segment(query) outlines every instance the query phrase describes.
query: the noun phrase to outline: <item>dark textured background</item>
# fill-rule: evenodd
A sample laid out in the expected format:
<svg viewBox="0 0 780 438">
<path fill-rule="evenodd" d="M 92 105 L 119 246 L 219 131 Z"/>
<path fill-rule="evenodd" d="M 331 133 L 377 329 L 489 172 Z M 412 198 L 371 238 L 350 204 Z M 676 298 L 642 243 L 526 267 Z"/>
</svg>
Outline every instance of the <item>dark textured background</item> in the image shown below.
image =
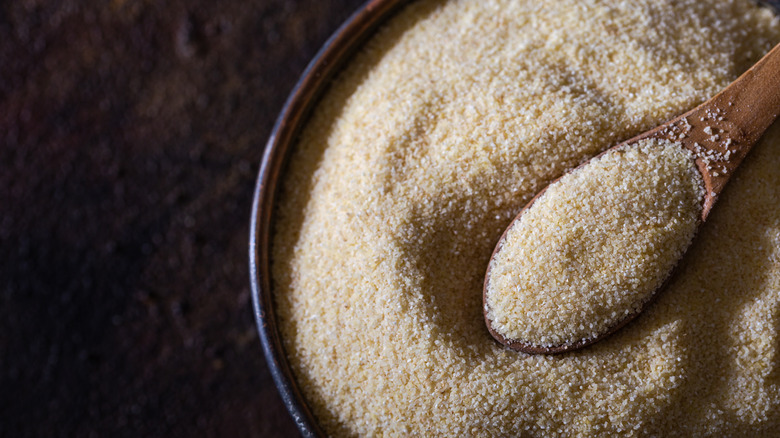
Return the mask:
<svg viewBox="0 0 780 438">
<path fill-rule="evenodd" d="M 271 126 L 296 79 L 325 39 L 361 4 L 361 0 L 216 0 L 164 1 L 124 0 L 81 2 L 71 0 L 0 1 L 0 436 L 295 436 L 295 429 L 275 390 L 263 359 L 252 316 L 247 263 L 248 224 L 255 176 Z"/>
</svg>

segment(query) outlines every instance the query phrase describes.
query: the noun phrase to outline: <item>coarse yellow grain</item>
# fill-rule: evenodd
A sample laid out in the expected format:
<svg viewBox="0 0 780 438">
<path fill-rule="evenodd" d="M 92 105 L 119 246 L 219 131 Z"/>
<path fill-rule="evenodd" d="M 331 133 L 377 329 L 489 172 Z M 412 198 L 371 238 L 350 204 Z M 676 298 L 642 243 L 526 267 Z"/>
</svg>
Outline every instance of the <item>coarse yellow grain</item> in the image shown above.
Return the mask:
<svg viewBox="0 0 780 438">
<path fill-rule="evenodd" d="M 352 60 L 319 103 L 292 153 L 280 192 L 272 252 L 273 291 L 282 337 L 296 381 L 323 429 L 332 436 L 767 436 L 780 430 L 780 200 L 780 131 L 774 129 L 755 147 L 722 195 L 669 287 L 638 319 L 615 335 L 583 351 L 557 356 L 530 356 L 509 351 L 493 340 L 485 327 L 482 312 L 482 282 L 493 247 L 518 211 L 538 190 L 584 160 L 705 100 L 728 84 L 780 40 L 780 27 L 772 15 L 747 0 L 450 0 L 414 1 L 385 25 Z"/>
<path fill-rule="evenodd" d="M 661 286 L 692 241 L 701 215 L 705 185 L 694 161 L 694 155 L 680 144 L 658 139 L 648 139 L 612 150 L 579 167 L 549 186 L 509 228 L 492 258 L 485 291 L 485 309 L 492 328 L 504 338 L 542 347 L 559 346 L 596 338 L 641 309 Z"/>
</svg>

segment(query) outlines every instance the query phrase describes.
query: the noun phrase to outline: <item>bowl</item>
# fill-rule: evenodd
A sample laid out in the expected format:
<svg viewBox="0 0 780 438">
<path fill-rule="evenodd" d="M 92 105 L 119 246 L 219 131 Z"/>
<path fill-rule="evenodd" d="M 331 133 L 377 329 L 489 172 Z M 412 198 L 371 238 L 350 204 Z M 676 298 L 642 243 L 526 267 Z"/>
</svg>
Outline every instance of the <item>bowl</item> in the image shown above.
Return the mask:
<svg viewBox="0 0 780 438">
<path fill-rule="evenodd" d="M 406 4 L 409 0 L 370 0 L 350 17 L 326 42 L 305 70 L 289 96 L 273 128 L 265 149 L 255 189 L 252 209 L 249 248 L 250 278 L 255 316 L 264 354 L 274 381 L 285 405 L 303 436 L 308 437 L 321 437 L 326 435 L 318 425 L 294 378 L 279 332 L 273 299 L 270 270 L 270 244 L 274 229 L 273 214 L 280 180 L 297 136 L 307 121 L 312 110 L 328 87 L 331 80 L 378 27 Z M 780 14 L 780 0 L 756 0 L 756 2 L 768 6 Z"/>
</svg>

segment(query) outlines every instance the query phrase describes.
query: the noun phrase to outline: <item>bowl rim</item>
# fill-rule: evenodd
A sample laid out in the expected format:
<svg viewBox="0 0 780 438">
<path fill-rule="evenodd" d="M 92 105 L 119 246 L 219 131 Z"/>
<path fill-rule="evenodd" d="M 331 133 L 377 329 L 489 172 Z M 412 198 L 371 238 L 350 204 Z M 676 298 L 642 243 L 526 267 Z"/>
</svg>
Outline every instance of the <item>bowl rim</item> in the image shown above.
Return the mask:
<svg viewBox="0 0 780 438">
<path fill-rule="evenodd" d="M 301 75 L 286 101 L 273 127 L 264 151 L 255 187 L 251 216 L 249 242 L 249 264 L 251 291 L 255 319 L 265 358 L 277 390 L 303 437 L 316 437 L 325 436 L 295 380 L 279 332 L 273 300 L 270 270 L 270 251 L 273 223 L 272 218 L 281 175 L 288 160 L 292 145 L 315 105 L 328 87 L 331 80 L 351 57 L 376 30 L 383 23 L 410 0 L 369 0 L 348 18 L 323 45 Z"/>
</svg>

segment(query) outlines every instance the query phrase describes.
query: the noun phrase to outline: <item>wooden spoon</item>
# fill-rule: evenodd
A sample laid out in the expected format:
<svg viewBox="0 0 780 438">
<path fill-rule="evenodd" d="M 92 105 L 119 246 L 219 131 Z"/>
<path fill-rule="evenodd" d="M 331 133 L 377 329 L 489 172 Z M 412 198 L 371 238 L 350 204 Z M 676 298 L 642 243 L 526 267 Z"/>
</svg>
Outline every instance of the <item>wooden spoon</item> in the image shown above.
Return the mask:
<svg viewBox="0 0 780 438">
<path fill-rule="evenodd" d="M 706 102 L 690 111 L 610 149 L 621 147 L 646 139 L 654 138 L 668 140 L 681 145 L 693 152 L 697 168 L 701 173 L 705 191 L 701 213 L 701 221 L 706 220 L 717 198 L 736 169 L 753 146 L 773 123 L 780 112 L 780 44 L 774 48 L 756 64 L 721 92 Z M 597 342 L 622 327 L 646 308 L 646 304 L 638 311 L 616 320 L 602 333 L 594 337 L 554 346 L 540 346 L 518 339 L 508 339 L 496 331 L 488 315 L 487 287 L 489 282 L 491 262 L 488 267 L 483 290 L 483 307 L 486 324 L 492 336 L 501 343 L 514 350 L 529 353 L 560 353 L 575 350 Z M 545 188 L 523 208 L 510 225 L 508 229 L 529 209 L 543 192 Z M 506 231 L 496 247 L 492 259 L 506 238 Z M 657 295 L 659 288 L 651 294 Z"/>
</svg>

